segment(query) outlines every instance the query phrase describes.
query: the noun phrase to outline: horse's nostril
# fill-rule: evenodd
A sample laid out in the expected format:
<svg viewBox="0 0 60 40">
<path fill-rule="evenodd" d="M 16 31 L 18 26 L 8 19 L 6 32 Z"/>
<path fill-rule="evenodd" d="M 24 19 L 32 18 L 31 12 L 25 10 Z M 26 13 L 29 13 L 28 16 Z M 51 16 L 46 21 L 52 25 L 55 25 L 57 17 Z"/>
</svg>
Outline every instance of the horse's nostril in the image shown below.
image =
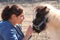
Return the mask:
<svg viewBox="0 0 60 40">
<path fill-rule="evenodd" d="M 40 33 L 40 30 L 37 30 L 33 25 L 33 31 L 34 29 L 36 33 Z"/>
</svg>

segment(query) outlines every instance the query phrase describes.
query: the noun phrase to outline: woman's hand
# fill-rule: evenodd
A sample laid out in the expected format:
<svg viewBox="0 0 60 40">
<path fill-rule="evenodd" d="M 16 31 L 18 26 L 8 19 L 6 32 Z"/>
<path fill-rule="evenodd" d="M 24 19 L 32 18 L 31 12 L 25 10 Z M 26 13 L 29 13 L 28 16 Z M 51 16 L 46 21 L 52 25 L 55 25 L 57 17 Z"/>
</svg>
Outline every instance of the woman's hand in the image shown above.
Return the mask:
<svg viewBox="0 0 60 40">
<path fill-rule="evenodd" d="M 32 27 L 30 26 L 32 25 L 30 25 L 27 30 L 26 33 L 24 40 L 28 40 L 31 35 L 32 35 L 33 31 Z"/>
<path fill-rule="evenodd" d="M 33 31 L 32 27 L 30 26 L 32 25 L 30 25 L 27 30 L 26 32 L 26 36 L 29 37 L 32 35 Z"/>
</svg>

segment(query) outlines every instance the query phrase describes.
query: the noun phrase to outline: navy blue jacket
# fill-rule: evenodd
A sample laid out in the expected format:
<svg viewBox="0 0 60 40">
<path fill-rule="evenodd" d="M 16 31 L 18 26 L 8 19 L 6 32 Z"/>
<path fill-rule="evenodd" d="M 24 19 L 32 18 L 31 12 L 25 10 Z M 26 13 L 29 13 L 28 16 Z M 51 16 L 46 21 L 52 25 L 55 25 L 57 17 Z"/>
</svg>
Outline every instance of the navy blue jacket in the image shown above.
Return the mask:
<svg viewBox="0 0 60 40">
<path fill-rule="evenodd" d="M 0 24 L 0 40 L 22 40 L 24 37 L 24 35 L 19 27 L 15 28 L 9 21 L 1 21 Z"/>
</svg>

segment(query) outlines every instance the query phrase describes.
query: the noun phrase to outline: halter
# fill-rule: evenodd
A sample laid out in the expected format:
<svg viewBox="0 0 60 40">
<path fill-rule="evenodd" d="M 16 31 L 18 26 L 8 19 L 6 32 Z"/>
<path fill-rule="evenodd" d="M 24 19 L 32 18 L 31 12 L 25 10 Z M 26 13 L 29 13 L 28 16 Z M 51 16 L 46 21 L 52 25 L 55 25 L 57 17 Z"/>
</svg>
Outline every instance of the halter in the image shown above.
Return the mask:
<svg viewBox="0 0 60 40">
<path fill-rule="evenodd" d="M 39 27 L 40 26 L 46 22 L 46 17 L 44 20 L 37 25 L 32 25 L 38 30 L 40 30 Z"/>
</svg>

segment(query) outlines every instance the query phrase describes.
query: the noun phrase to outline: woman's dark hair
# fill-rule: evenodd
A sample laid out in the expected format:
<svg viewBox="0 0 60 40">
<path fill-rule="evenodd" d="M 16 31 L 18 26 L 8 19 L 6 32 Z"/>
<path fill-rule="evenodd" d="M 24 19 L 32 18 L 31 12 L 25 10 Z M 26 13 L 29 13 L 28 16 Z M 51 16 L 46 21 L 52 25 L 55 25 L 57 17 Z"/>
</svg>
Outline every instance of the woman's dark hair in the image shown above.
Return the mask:
<svg viewBox="0 0 60 40">
<path fill-rule="evenodd" d="M 18 16 L 22 13 L 23 13 L 23 9 L 20 8 L 16 5 L 12 5 L 11 7 L 7 6 L 3 9 L 2 14 L 1 13 L 2 20 L 8 20 L 14 13 L 17 17 Z"/>
</svg>

